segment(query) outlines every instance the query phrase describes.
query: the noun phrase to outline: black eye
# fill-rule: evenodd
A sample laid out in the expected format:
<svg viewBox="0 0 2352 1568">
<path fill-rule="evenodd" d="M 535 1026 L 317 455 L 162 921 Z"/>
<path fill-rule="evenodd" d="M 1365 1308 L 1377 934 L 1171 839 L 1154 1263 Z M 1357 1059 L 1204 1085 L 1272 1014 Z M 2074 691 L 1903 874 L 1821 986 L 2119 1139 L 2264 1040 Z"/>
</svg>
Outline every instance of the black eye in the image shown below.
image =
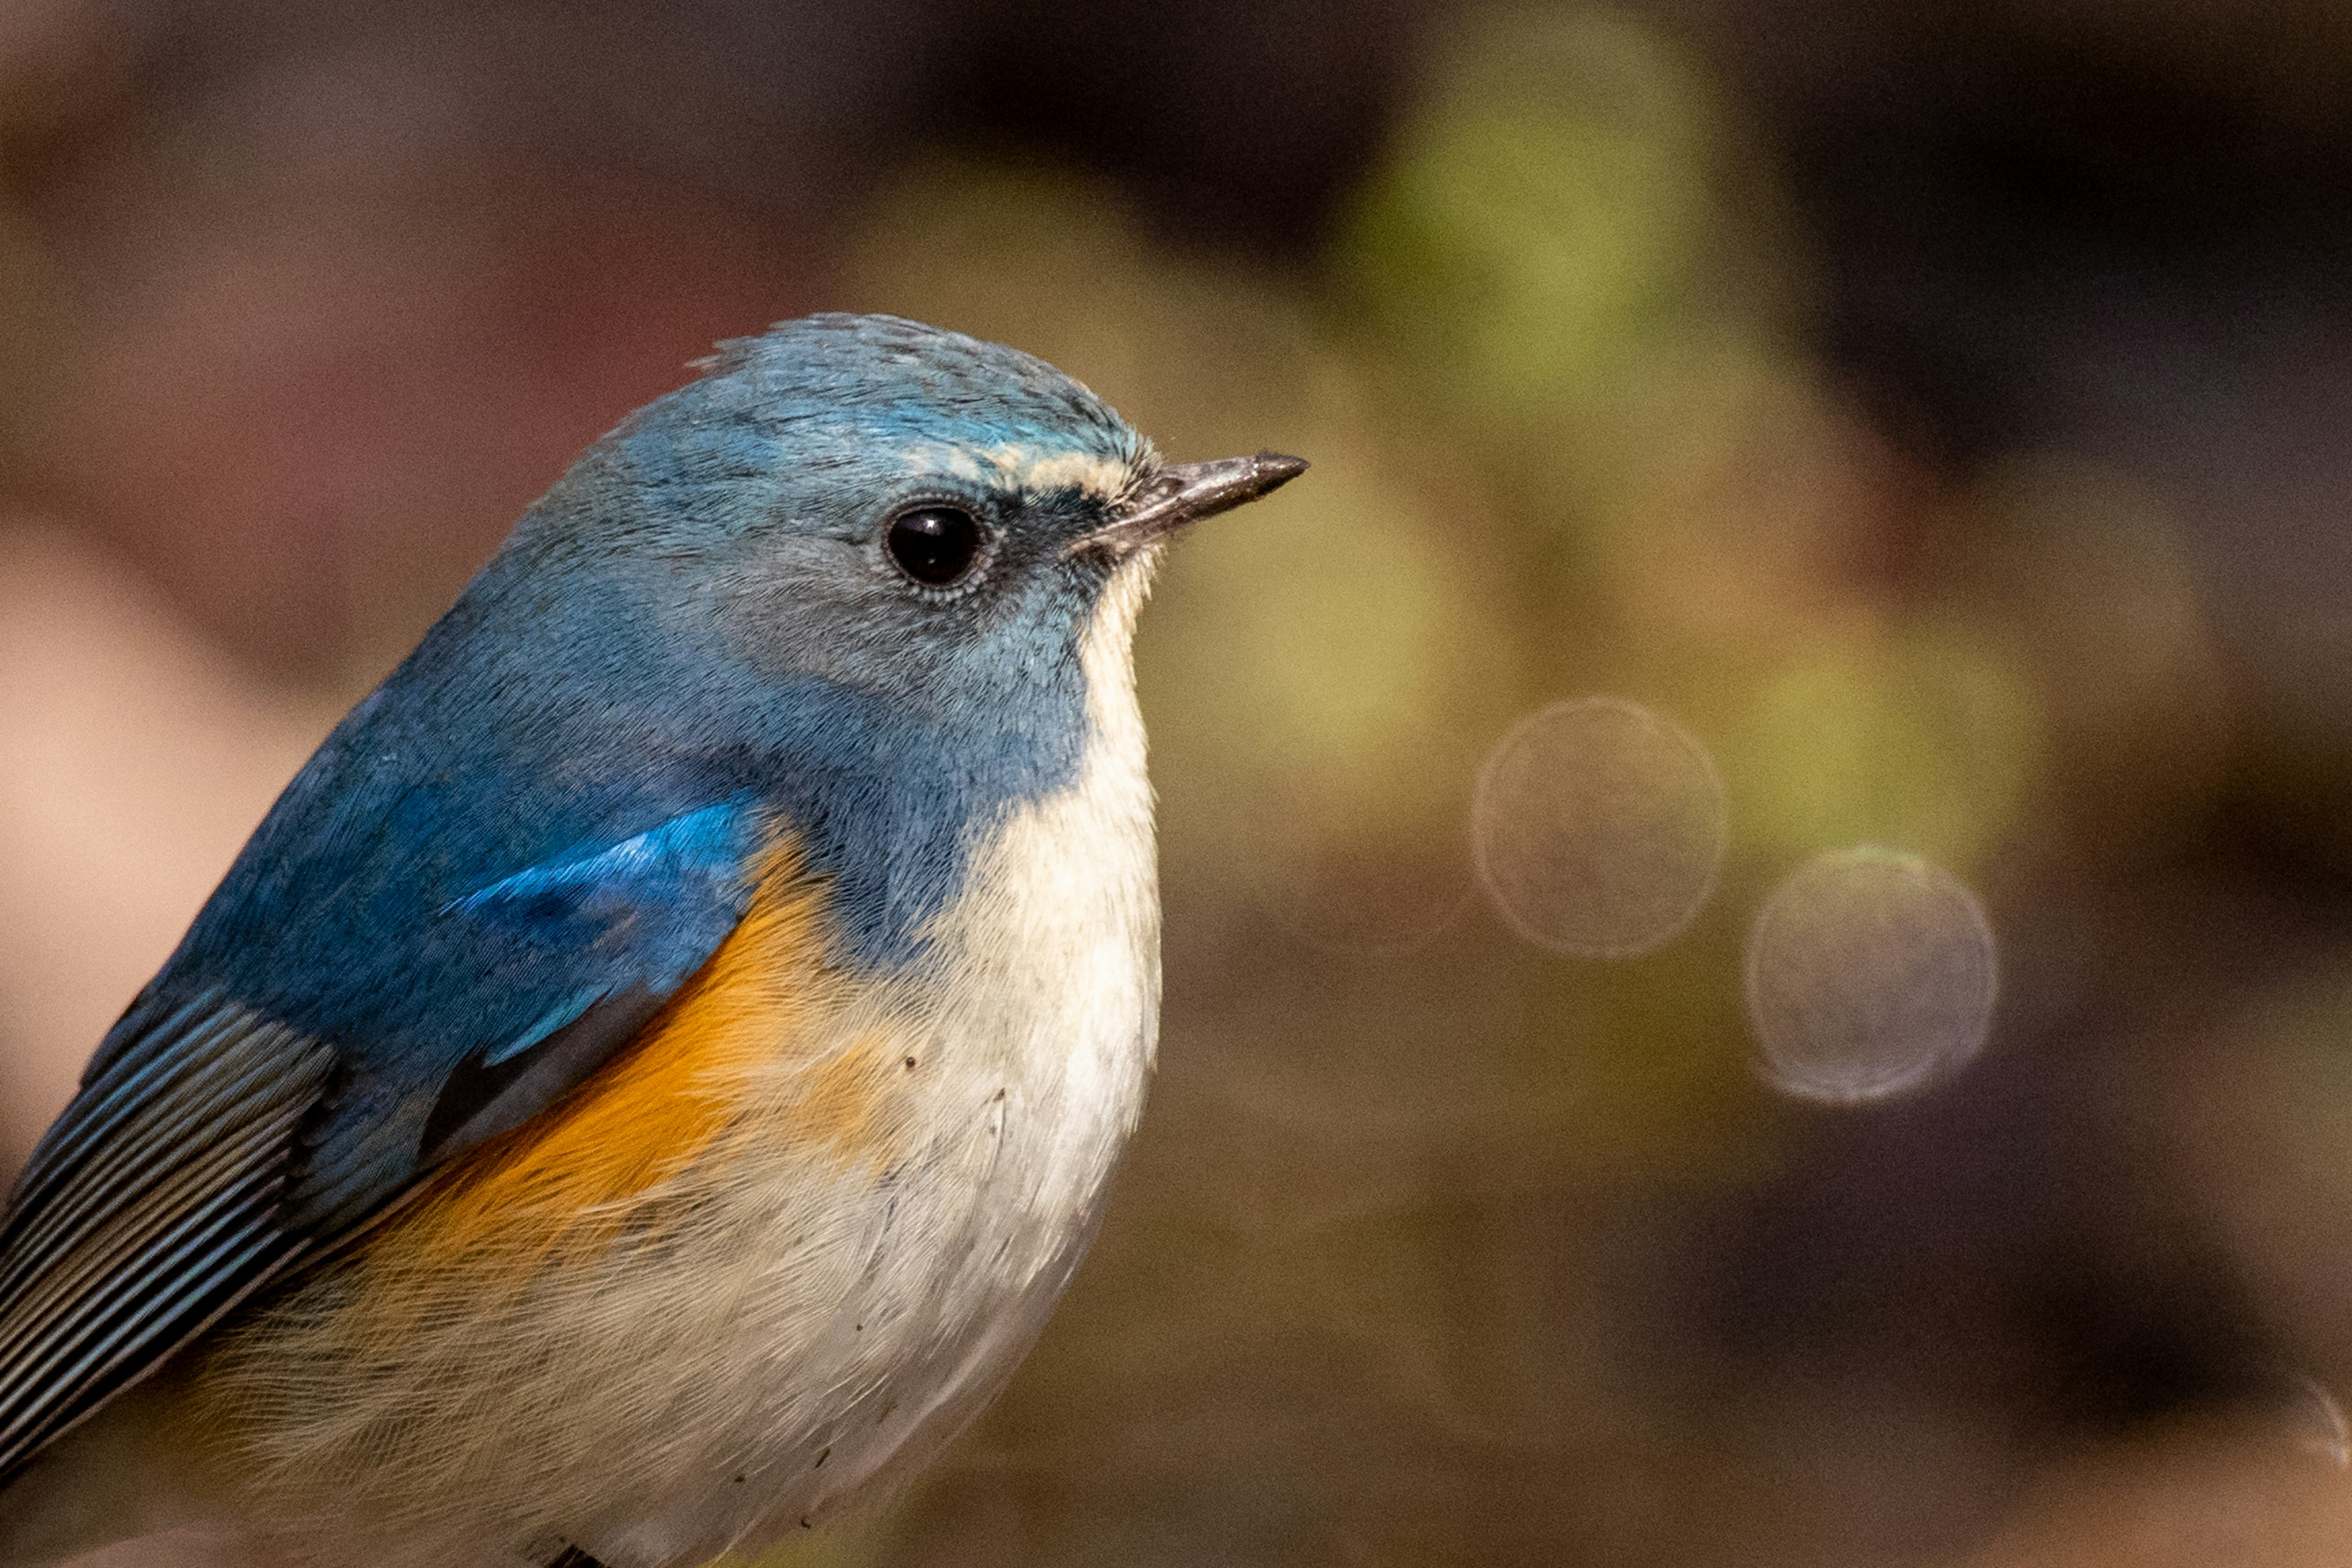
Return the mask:
<svg viewBox="0 0 2352 1568">
<path fill-rule="evenodd" d="M 947 585 L 962 577 L 971 568 L 981 543 L 979 526 L 969 513 L 954 508 L 929 507 L 906 512 L 890 522 L 885 542 L 893 559 L 908 576 L 926 585 Z"/>
</svg>

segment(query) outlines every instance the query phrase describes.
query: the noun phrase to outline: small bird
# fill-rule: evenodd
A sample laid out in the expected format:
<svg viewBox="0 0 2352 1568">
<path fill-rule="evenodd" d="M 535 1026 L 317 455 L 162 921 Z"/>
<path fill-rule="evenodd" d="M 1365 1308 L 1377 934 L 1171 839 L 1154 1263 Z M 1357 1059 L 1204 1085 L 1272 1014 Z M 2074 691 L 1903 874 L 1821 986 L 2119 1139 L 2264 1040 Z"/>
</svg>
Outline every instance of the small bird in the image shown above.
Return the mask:
<svg viewBox="0 0 2352 1568">
<path fill-rule="evenodd" d="M 1160 986 L 1155 847 L 1130 636 L 1162 546 L 1186 523 L 1265 495 L 1307 467 L 1280 454 L 1174 465 L 1087 388 L 1028 354 L 890 316 L 814 315 L 720 347 L 699 379 L 630 416 L 554 484 L 410 657 L 338 725 L 270 811 L 166 964 L 108 1035 L 18 1181 L 0 1230 L 0 1562 L 39 1563 L 183 1524 L 221 1531 L 251 1563 L 527 1568 L 690 1564 L 777 1540 L 910 1474 L 973 1416 L 1028 1348 L 1087 1247 L 1152 1071 Z"/>
</svg>

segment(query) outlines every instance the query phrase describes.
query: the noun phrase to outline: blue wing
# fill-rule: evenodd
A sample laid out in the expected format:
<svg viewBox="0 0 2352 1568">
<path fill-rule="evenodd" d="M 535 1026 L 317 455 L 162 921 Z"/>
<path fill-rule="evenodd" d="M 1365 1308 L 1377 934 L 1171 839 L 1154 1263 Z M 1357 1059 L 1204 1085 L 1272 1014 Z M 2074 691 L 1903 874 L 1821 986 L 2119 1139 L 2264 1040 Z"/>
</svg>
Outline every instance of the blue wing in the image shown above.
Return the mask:
<svg viewBox="0 0 2352 1568">
<path fill-rule="evenodd" d="M 748 795 L 680 812 L 617 841 L 593 838 L 446 900 L 433 893 L 486 857 L 424 841 L 408 845 L 406 879 L 387 845 L 367 840 L 348 795 L 334 795 L 342 861 L 272 862 L 300 827 L 305 781 L 337 763 L 331 743 L 289 794 L 171 963 L 107 1037 L 77 1097 L 35 1152 L 0 1226 L 0 1482 L 30 1454 L 131 1382 L 260 1284 L 361 1223 L 436 1164 L 529 1119 L 585 1079 L 709 958 L 747 908 L 761 826 Z M 301 965 L 307 944 L 289 933 L 253 962 L 245 951 L 257 899 L 274 918 L 336 929 L 340 966 Z"/>
</svg>

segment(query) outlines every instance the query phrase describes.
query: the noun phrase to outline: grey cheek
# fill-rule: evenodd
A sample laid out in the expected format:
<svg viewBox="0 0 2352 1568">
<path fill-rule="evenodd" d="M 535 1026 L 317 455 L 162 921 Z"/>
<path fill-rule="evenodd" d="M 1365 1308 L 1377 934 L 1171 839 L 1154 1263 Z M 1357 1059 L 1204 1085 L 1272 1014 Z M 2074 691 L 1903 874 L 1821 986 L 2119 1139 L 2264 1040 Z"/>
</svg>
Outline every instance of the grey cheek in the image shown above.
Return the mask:
<svg viewBox="0 0 2352 1568">
<path fill-rule="evenodd" d="M 878 609 L 871 581 L 856 565 L 852 552 L 833 541 L 813 541 L 733 573 L 713 606 L 730 647 L 760 666 L 780 673 L 825 674 L 860 642 L 872 636 Z"/>
</svg>

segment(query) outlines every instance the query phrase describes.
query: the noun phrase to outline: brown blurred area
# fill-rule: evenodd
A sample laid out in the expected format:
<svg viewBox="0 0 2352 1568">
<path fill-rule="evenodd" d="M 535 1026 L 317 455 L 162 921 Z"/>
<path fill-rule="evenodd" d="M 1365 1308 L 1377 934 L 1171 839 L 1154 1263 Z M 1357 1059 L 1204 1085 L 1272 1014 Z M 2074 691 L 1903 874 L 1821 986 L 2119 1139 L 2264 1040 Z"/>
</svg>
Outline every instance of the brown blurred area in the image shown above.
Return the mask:
<svg viewBox="0 0 2352 1568">
<path fill-rule="evenodd" d="M 2352 1551 L 2352 14 L 2317 0 L 2004 0 L 1541 6 L 937 0 L 11 1 L 0 5 L 0 1161 L 18 1160 L 310 744 L 402 654 L 568 458 L 720 338 L 815 308 L 887 309 L 1006 340 L 1083 376 L 1181 458 L 1276 447 L 1317 464 L 1280 501 L 1204 530 L 1172 563 L 1139 649 L 1163 813 L 1168 1004 L 1159 1087 L 1095 1255 L 1011 1392 L 908 1498 L 793 1555 L 839 1564 L 2307 1564 Z M 1906 1098 L 1828 1107 L 1780 1093 L 1749 1065 L 1740 952 L 1760 900 L 1808 856 L 1864 843 L 1926 857 L 1981 897 L 1999 946 L 2000 999 L 1982 1056 Z M 1689 928 L 1647 955 L 1601 963 L 1537 945 L 1477 893 L 1468 805 L 1480 760 L 1520 715 L 1595 692 L 1673 716 L 1720 772 L 1725 858 Z"/>
</svg>

